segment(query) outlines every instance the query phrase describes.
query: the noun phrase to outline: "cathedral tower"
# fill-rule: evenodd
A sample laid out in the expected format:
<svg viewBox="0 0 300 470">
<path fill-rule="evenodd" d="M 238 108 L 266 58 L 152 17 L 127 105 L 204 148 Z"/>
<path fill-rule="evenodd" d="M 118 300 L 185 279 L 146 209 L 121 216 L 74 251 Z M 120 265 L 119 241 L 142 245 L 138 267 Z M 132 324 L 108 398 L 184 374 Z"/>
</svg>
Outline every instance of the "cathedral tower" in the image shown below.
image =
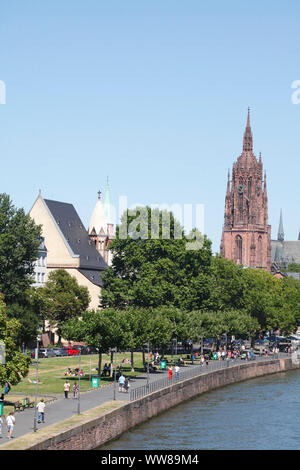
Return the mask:
<svg viewBox="0 0 300 470">
<path fill-rule="evenodd" d="M 224 223 L 220 251 L 221 255 L 229 259 L 234 260 L 237 264 L 270 270 L 271 266 L 271 227 L 268 223 L 268 201 L 267 194 L 266 173 L 263 174 L 263 166 L 260 154 L 258 161 L 253 152 L 253 140 L 250 122 L 250 111 L 248 108 L 248 114 L 246 127 L 243 139 L 243 150 L 237 161 L 233 164 L 231 180 L 229 170 L 228 174 L 227 188 L 225 200 Z"/>
</svg>

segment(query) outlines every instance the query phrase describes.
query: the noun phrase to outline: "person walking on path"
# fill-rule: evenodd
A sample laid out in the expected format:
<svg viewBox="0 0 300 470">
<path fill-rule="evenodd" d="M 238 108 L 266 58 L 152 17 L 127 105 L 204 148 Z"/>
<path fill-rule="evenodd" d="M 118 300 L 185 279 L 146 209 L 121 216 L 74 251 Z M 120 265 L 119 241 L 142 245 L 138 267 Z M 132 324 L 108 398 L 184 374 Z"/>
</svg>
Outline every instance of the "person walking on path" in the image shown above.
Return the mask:
<svg viewBox="0 0 300 470">
<path fill-rule="evenodd" d="M 64 390 L 65 398 L 68 399 L 68 394 L 70 390 L 70 385 L 68 381 L 67 379 L 64 385 Z"/>
<path fill-rule="evenodd" d="M 123 387 L 126 393 L 128 393 L 129 385 L 129 381 L 128 377 L 126 377 L 124 382 L 124 386 Z"/>
<path fill-rule="evenodd" d="M 76 399 L 78 398 L 78 390 L 79 388 L 77 382 L 75 382 L 73 386 L 73 398 Z"/>
<path fill-rule="evenodd" d="M 179 377 L 179 372 L 180 368 L 179 368 L 178 364 L 176 365 L 174 371 L 175 369 L 175 378 L 178 379 Z"/>
<path fill-rule="evenodd" d="M 2 416 L 0 416 L 0 438 L 2 438 L 2 433 L 3 421 Z"/>
<path fill-rule="evenodd" d="M 10 439 L 13 437 L 12 435 L 15 424 L 16 419 L 15 421 L 14 413 L 12 412 L 10 412 L 8 416 L 6 418 L 6 424 L 8 433 L 7 438 Z"/>
<path fill-rule="evenodd" d="M 121 372 L 121 374 L 118 381 L 119 383 L 119 392 L 122 392 L 123 390 L 124 385 L 125 381 L 125 378 L 123 374 Z"/>
<path fill-rule="evenodd" d="M 39 403 L 37 404 L 38 416 L 38 423 L 45 423 L 45 404 L 44 399 L 41 399 Z"/>
<path fill-rule="evenodd" d="M 173 371 L 172 365 L 171 364 L 168 370 L 169 372 L 168 378 L 169 376 L 170 381 L 172 379 Z"/>
</svg>

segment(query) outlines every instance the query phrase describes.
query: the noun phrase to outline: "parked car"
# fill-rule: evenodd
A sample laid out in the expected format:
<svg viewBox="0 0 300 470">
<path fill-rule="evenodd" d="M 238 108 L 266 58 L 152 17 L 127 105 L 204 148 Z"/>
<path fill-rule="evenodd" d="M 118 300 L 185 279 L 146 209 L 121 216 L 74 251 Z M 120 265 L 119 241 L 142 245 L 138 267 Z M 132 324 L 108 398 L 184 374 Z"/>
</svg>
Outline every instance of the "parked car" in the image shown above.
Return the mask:
<svg viewBox="0 0 300 470">
<path fill-rule="evenodd" d="M 33 360 L 35 357 L 35 349 L 30 349 L 30 356 Z M 38 352 L 38 358 L 44 358 L 45 356 L 43 352 L 39 349 Z"/>
<path fill-rule="evenodd" d="M 79 350 L 72 347 L 67 347 L 65 348 L 69 356 L 74 356 L 79 355 Z"/>
<path fill-rule="evenodd" d="M 47 348 L 45 353 L 45 357 L 56 357 L 56 355 L 52 348 Z"/>
<path fill-rule="evenodd" d="M 68 356 L 68 353 L 66 349 L 62 348 L 53 348 L 54 354 L 55 352 L 56 357 L 59 357 Z"/>
<path fill-rule="evenodd" d="M 40 357 L 46 357 L 44 358 L 48 357 L 47 354 L 47 348 L 39 348 L 39 351 L 43 356 Z"/>
<path fill-rule="evenodd" d="M 262 349 L 268 348 L 269 344 L 269 341 L 266 339 L 260 339 L 255 341 L 253 346 L 254 350 L 258 350 L 258 351 Z"/>
</svg>

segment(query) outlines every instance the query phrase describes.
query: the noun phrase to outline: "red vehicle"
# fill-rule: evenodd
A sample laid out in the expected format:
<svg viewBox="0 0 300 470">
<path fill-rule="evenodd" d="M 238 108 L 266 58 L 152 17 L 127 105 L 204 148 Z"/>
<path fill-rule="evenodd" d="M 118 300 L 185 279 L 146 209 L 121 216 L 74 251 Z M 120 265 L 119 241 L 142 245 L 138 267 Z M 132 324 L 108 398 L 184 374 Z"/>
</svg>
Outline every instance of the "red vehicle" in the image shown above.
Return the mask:
<svg viewBox="0 0 300 470">
<path fill-rule="evenodd" d="M 72 347 L 66 347 L 64 348 L 68 353 L 68 355 L 72 356 L 79 355 L 79 350 Z"/>
</svg>

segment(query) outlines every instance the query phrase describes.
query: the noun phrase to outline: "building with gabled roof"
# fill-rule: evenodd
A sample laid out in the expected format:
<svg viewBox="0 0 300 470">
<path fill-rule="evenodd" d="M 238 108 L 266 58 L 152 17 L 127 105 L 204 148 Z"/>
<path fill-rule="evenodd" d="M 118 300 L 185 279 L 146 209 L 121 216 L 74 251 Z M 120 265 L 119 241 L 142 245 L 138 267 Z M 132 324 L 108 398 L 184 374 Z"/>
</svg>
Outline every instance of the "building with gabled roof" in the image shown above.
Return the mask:
<svg viewBox="0 0 300 470">
<path fill-rule="evenodd" d="M 42 198 L 41 191 L 39 195 L 30 211 L 30 215 L 37 225 L 42 225 L 42 233 L 47 249 L 47 273 L 52 270 L 59 269 L 64 269 L 77 279 L 79 284 L 88 288 L 91 299 L 90 308 L 95 309 L 99 307 L 99 297 L 101 293 L 102 281 L 102 274 L 108 266 L 101 255 L 97 250 L 94 243 L 91 239 L 73 205 L 69 203 L 60 202 Z"/>
</svg>

